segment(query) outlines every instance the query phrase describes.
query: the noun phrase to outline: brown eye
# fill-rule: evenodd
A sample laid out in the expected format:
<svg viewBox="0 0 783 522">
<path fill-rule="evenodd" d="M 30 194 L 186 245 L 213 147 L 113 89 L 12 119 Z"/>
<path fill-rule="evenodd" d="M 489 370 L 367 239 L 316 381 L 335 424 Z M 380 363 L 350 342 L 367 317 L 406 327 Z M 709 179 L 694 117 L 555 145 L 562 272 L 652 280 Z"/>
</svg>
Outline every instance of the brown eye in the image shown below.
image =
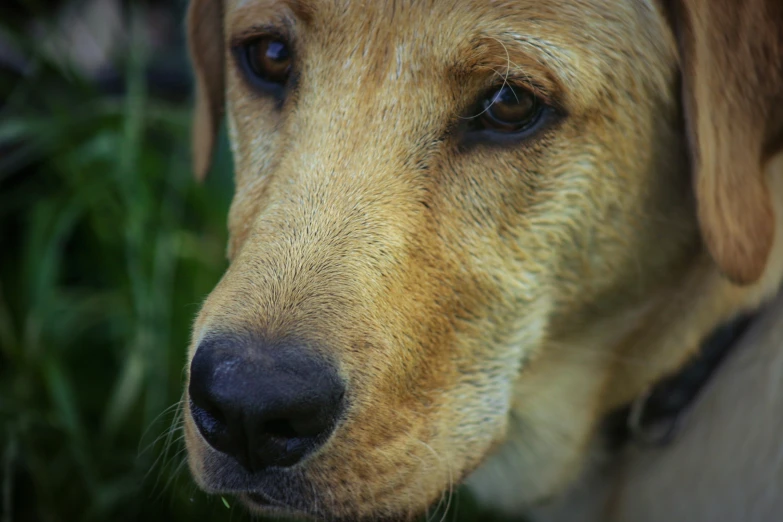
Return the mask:
<svg viewBox="0 0 783 522">
<path fill-rule="evenodd" d="M 282 40 L 271 37 L 262 37 L 242 46 L 238 49 L 240 61 L 247 77 L 255 85 L 264 89 L 279 87 L 285 84 L 290 74 L 291 66 L 291 55 L 288 44 Z"/>
<path fill-rule="evenodd" d="M 517 88 L 507 85 L 493 92 L 482 101 L 482 112 L 480 116 L 480 123 L 483 128 L 505 133 L 513 133 L 522 131 L 527 129 L 536 123 L 541 115 L 542 107 L 535 95 L 525 89 Z"/>
</svg>

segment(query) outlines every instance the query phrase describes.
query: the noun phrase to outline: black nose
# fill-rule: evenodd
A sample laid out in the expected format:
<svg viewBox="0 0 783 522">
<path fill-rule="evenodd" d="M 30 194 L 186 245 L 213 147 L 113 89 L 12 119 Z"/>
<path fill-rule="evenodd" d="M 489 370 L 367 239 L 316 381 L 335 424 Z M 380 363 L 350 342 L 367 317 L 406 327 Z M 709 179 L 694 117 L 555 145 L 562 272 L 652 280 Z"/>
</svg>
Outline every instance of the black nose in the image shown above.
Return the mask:
<svg viewBox="0 0 783 522">
<path fill-rule="evenodd" d="M 251 472 L 270 466 L 291 466 L 324 442 L 332 432 L 341 409 L 344 387 L 333 368 L 299 346 L 270 346 L 240 339 L 219 338 L 202 342 L 191 362 L 189 391 L 191 415 L 200 432 L 212 447 L 233 457 Z"/>
</svg>

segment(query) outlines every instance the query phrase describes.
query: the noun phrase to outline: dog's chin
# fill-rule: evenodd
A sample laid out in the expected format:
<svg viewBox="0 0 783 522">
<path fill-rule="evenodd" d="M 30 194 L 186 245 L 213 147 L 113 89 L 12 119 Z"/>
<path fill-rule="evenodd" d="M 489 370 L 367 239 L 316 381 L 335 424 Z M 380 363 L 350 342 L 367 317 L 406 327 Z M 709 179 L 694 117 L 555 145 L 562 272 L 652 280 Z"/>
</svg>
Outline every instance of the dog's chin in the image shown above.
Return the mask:
<svg viewBox="0 0 783 522">
<path fill-rule="evenodd" d="M 400 516 L 387 513 L 373 513 L 372 507 L 364 506 L 367 510 L 362 509 L 360 499 L 335 499 L 332 492 L 325 492 L 308 478 L 306 469 L 296 466 L 292 468 L 271 468 L 255 473 L 250 473 L 239 465 L 235 460 L 210 448 L 204 448 L 200 455 L 198 466 L 191 465 L 197 483 L 206 493 L 234 497 L 252 513 L 258 516 L 289 519 L 326 520 L 333 522 L 362 522 L 366 521 L 395 522 L 412 520 L 427 509 L 420 509 L 421 513 L 400 506 Z"/>
<path fill-rule="evenodd" d="M 327 520 L 331 522 L 404 522 L 415 520 L 421 515 L 425 513 L 426 509 L 415 511 L 402 509 L 400 514 L 364 512 L 360 514 L 355 512 L 346 512 L 341 509 L 335 509 L 326 503 L 319 503 L 310 495 L 300 495 L 301 490 L 297 491 L 281 492 L 279 488 L 253 489 L 245 491 L 228 490 L 216 490 L 212 488 L 207 488 L 208 493 L 230 496 L 237 500 L 253 515 L 275 519 L 296 520 Z"/>
<path fill-rule="evenodd" d="M 304 511 L 282 505 L 262 492 L 246 492 L 236 496 L 241 502 L 252 514 L 262 517 L 269 517 L 273 519 L 296 520 L 326 520 L 330 522 L 408 522 L 419 519 L 427 510 L 413 514 L 408 511 L 405 515 L 375 514 L 359 514 L 332 513 L 327 510 L 320 511 L 315 513 L 310 510 Z"/>
<path fill-rule="evenodd" d="M 365 513 L 361 515 L 354 513 L 334 512 L 324 505 L 319 509 L 313 509 L 313 506 L 301 506 L 296 499 L 286 498 L 286 502 L 261 490 L 244 492 L 234 492 L 230 493 L 253 514 L 262 517 L 270 517 L 274 519 L 317 520 L 326 520 L 333 522 L 406 522 L 417 519 L 419 515 L 424 514 L 426 510 L 422 510 L 418 513 L 407 511 L 405 515 L 398 515 Z"/>
<path fill-rule="evenodd" d="M 286 505 L 274 498 L 261 491 L 254 491 L 235 494 L 236 498 L 253 514 L 257 516 L 287 519 L 327 520 L 333 522 L 407 522 L 419 517 L 411 514 L 394 516 L 387 514 L 366 514 L 362 515 L 341 513 L 333 513 L 326 509 L 315 512 L 311 509 L 303 510 Z"/>
<path fill-rule="evenodd" d="M 203 454 L 198 473 L 194 473 L 197 483 L 206 493 L 231 496 L 235 497 L 251 511 L 257 514 L 266 515 L 301 517 L 325 516 L 331 518 L 328 513 L 317 512 L 313 507 L 318 506 L 318 499 L 313 486 L 299 469 L 270 468 L 260 472 L 251 473 L 244 469 L 233 459 L 211 449 L 207 449 Z"/>
<path fill-rule="evenodd" d="M 260 516 L 283 517 L 304 517 L 313 516 L 312 513 L 303 512 L 293 508 L 272 497 L 261 491 L 248 492 L 240 493 L 236 496 L 249 511 Z"/>
<path fill-rule="evenodd" d="M 201 486 L 207 493 L 233 497 L 243 505 L 252 513 L 264 517 L 306 519 L 322 519 L 335 520 L 340 518 L 333 515 L 326 506 L 322 506 L 318 509 L 314 509 L 316 505 L 310 495 L 301 494 L 306 486 L 298 487 L 289 480 L 282 481 L 289 485 L 285 487 L 270 486 L 274 478 L 267 479 L 261 478 L 254 487 L 241 488 L 212 485 L 208 483 Z M 198 482 L 204 482 L 203 478 Z M 277 475 L 273 471 L 272 475 Z"/>
</svg>

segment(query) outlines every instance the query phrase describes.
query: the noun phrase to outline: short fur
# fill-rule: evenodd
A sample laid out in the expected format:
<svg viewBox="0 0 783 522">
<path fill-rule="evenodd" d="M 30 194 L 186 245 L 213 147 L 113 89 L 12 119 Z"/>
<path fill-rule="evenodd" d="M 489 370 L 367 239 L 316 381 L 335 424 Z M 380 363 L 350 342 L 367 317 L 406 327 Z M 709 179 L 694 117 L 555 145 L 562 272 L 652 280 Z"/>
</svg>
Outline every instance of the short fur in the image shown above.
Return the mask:
<svg viewBox="0 0 783 522">
<path fill-rule="evenodd" d="M 193 152 L 198 177 L 205 176 L 224 106 L 235 163 L 237 189 L 229 217 L 229 270 L 204 304 L 195 324 L 190 355 L 210 331 L 243 331 L 268 339 L 294 338 L 320 348 L 319 355 L 333 361 L 347 385 L 348 411 L 325 447 L 294 468 L 252 477 L 206 444 L 187 415 L 185 427 L 191 471 L 206 491 L 233 493 L 261 490 L 295 511 L 329 519 L 405 519 L 420 513 L 464 478 L 483 501 L 515 514 L 564 493 L 590 463 L 601 418 L 683 364 L 715 325 L 774 296 L 783 275 L 783 172 L 775 160 L 783 144 L 783 5 L 777 0 L 551 0 L 453 0 L 362 2 L 327 0 L 192 0 L 189 15 L 189 43 L 198 80 Z M 503 146 L 465 144 L 457 127 L 474 100 L 510 74 L 528 79 L 540 98 L 559 108 L 560 117 L 532 138 Z M 286 34 L 294 47 L 294 87 L 281 107 L 247 86 L 228 47 L 269 25 Z"/>
</svg>

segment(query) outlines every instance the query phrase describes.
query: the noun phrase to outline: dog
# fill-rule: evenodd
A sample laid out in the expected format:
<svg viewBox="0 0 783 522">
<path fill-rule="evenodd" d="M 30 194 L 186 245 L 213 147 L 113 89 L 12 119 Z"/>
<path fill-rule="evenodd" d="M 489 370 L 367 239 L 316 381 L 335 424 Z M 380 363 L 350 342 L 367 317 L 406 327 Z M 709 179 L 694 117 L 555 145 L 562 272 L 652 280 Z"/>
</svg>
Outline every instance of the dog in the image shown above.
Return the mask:
<svg viewBox="0 0 783 522">
<path fill-rule="evenodd" d="M 690 362 L 712 330 L 739 315 L 759 309 L 777 294 L 783 274 L 783 4 L 777 0 L 449 0 L 353 2 L 346 0 L 191 0 L 188 15 L 189 48 L 195 71 L 194 166 L 198 178 L 206 175 L 219 126 L 225 117 L 235 165 L 236 190 L 229 215 L 228 269 L 196 317 L 189 354 L 184 427 L 189 466 L 198 485 L 207 492 L 236 495 L 254 513 L 332 520 L 408 520 L 420 515 L 460 483 L 467 483 L 481 502 L 504 513 L 570 521 L 594 512 L 597 520 L 636 520 L 656 491 L 688 496 L 682 488 L 651 487 L 645 477 L 667 475 L 644 466 L 644 456 L 623 455 L 626 477 L 588 478 L 600 465 L 604 421 Z M 607 500 L 591 507 L 573 500 L 581 483 L 604 487 Z M 752 430 L 768 429 L 761 418 Z"/>
</svg>

